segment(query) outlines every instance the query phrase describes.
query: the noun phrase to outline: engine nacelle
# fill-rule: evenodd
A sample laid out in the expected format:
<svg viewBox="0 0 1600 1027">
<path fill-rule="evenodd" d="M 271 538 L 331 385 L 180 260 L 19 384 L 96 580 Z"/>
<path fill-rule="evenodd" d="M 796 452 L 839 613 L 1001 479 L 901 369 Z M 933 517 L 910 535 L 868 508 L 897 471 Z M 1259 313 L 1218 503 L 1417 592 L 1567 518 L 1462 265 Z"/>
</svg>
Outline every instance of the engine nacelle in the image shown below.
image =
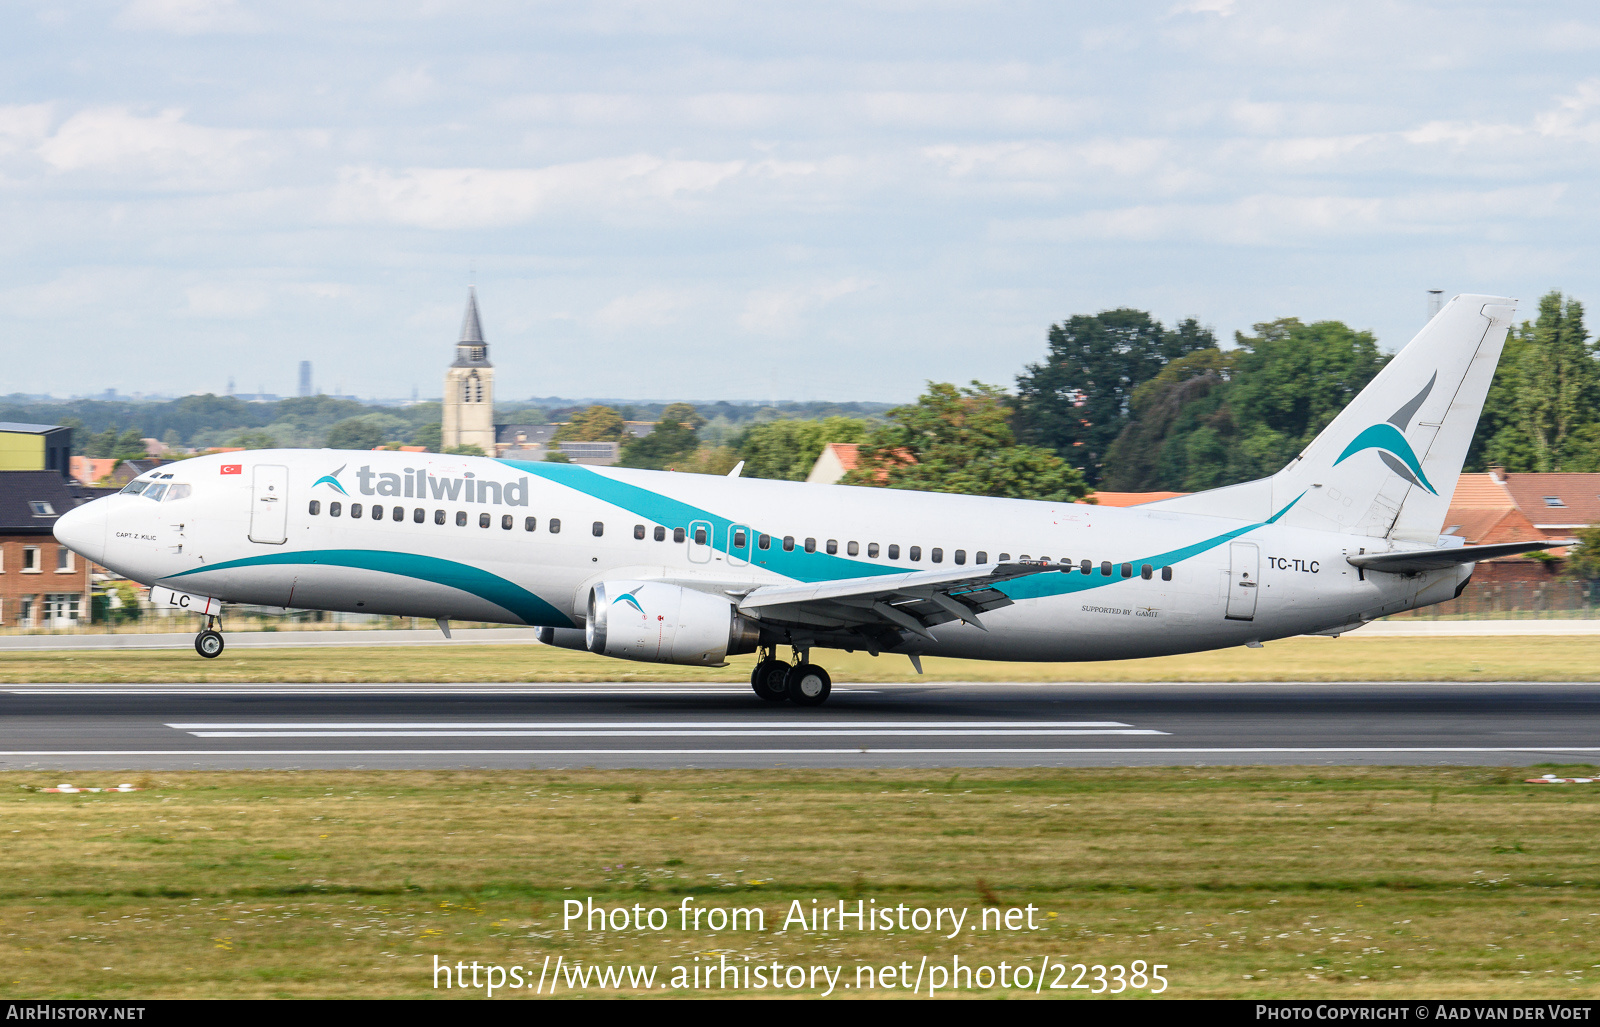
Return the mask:
<svg viewBox="0 0 1600 1027">
<path fill-rule="evenodd" d="M 589 597 L 586 639 L 589 651 L 612 657 L 649 662 L 720 666 L 727 655 L 755 652 L 759 641 L 759 627 L 755 621 L 738 613 L 728 598 L 662 582 L 612 581 L 594 585 Z"/>
</svg>

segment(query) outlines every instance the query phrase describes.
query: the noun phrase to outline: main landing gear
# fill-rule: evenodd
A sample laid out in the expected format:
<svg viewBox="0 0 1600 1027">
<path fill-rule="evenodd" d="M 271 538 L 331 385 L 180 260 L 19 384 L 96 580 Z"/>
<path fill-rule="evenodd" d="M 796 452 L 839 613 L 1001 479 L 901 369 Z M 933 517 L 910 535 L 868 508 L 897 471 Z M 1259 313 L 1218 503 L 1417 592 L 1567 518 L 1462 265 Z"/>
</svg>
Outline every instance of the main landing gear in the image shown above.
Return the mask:
<svg viewBox="0 0 1600 1027">
<path fill-rule="evenodd" d="M 777 659 L 775 646 L 764 649 L 751 675 L 751 686 L 759 697 L 769 702 L 781 702 L 787 700 L 802 706 L 818 706 L 825 702 L 831 693 L 831 679 L 822 667 L 809 663 L 809 650 L 795 649 L 795 663 L 789 664 Z"/>
<path fill-rule="evenodd" d="M 207 627 L 196 636 L 194 644 L 196 651 L 204 658 L 216 658 L 224 651 L 224 640 L 222 634 L 215 627 L 218 618 L 212 617 L 207 617 Z"/>
</svg>

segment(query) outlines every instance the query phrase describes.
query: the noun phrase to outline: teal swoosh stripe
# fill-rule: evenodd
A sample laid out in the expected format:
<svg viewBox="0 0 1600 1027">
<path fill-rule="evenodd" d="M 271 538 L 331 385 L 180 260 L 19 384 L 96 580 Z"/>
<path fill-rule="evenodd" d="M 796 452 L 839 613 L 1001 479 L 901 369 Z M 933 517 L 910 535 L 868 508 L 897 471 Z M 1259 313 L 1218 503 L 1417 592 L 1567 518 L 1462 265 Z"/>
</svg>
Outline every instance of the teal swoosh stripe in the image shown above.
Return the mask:
<svg viewBox="0 0 1600 1027">
<path fill-rule="evenodd" d="M 570 488 L 635 514 L 649 521 L 666 526 L 686 527 L 697 520 L 711 525 L 711 547 L 725 554 L 729 551 L 733 521 L 700 508 L 597 473 L 582 465 L 501 460 L 506 465 Z M 808 583 L 832 581 L 845 578 L 904 573 L 904 568 L 864 563 L 820 552 L 806 554 L 799 546 L 793 552 L 784 552 L 775 536 L 772 550 L 756 551 L 753 536 L 740 558 L 796 581 Z M 758 525 L 746 525 L 754 535 L 763 531 Z"/>
<path fill-rule="evenodd" d="M 715 547 L 726 553 L 731 521 L 707 511 L 601 475 L 582 465 L 501 460 L 505 464 L 573 489 L 663 525 L 683 526 L 698 520 L 712 524 Z M 810 583 L 873 575 L 905 573 L 905 568 L 865 563 L 820 553 L 806 554 L 799 550 L 787 554 L 776 548 L 761 555 L 761 565 L 799 581 Z M 994 587 L 1014 600 L 1066 594 L 1113 584 L 1124 579 L 1094 575 L 1073 575 L 1052 571 L 1011 580 Z M 1304 492 L 1267 519 L 1173 550 L 1125 562 L 1172 565 L 1267 525 L 1275 523 L 1303 498 Z"/>
<path fill-rule="evenodd" d="M 1106 586 L 1126 579 L 1095 574 L 1088 575 L 1055 573 L 1040 574 L 1002 583 L 997 589 L 1014 600 L 1068 594 Z M 1136 565 L 1147 563 L 1157 567 L 1176 564 L 1278 520 L 1303 497 L 1304 492 L 1265 521 L 1248 525 L 1180 548 L 1128 561 Z"/>
<path fill-rule="evenodd" d="M 342 494 L 348 495 L 341 483 L 335 478 L 329 475 L 325 475 L 313 483 L 313 488 L 318 485 L 326 483 L 332 485 Z"/>
<path fill-rule="evenodd" d="M 422 555 L 363 550 L 316 550 L 304 552 L 284 552 L 260 555 L 196 568 L 171 576 L 175 578 L 199 573 L 243 567 L 277 565 L 313 565 L 355 568 L 382 572 L 443 585 L 464 591 L 502 607 L 529 625 L 560 627 L 573 627 L 572 621 L 539 596 L 506 579 L 469 565 Z"/>
<path fill-rule="evenodd" d="M 1398 428 L 1391 424 L 1384 422 L 1369 427 L 1355 437 L 1334 462 L 1334 467 L 1359 451 L 1374 448 L 1387 451 L 1399 459 L 1416 476 L 1418 481 L 1431 493 L 1438 494 L 1425 475 L 1419 461 L 1412 448 Z"/>
</svg>

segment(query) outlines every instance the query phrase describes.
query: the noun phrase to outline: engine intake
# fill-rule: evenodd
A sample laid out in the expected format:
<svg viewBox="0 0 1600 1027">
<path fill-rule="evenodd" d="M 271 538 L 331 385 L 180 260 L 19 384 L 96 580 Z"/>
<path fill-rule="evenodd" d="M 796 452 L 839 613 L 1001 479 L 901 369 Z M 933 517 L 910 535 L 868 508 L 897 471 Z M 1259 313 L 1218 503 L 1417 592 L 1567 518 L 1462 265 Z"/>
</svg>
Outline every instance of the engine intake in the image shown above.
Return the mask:
<svg viewBox="0 0 1600 1027">
<path fill-rule="evenodd" d="M 723 664 L 727 655 L 755 652 L 759 641 L 759 626 L 754 620 L 738 613 L 731 601 L 725 597 L 661 582 L 613 581 L 596 584 L 590 592 L 585 637 L 590 652 L 613 657 L 648 662 L 714 666 Z"/>
</svg>

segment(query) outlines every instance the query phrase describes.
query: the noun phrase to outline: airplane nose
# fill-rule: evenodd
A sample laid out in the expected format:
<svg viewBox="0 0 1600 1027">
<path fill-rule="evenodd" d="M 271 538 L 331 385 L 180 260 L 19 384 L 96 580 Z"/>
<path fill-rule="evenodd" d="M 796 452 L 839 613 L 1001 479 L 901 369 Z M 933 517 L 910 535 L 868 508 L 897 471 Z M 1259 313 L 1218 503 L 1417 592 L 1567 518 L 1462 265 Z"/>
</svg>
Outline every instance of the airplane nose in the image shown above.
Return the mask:
<svg viewBox="0 0 1600 1027">
<path fill-rule="evenodd" d="M 55 538 L 74 552 L 93 562 L 102 563 L 104 559 L 107 513 L 106 498 L 101 498 L 68 511 L 57 519 L 53 531 Z"/>
</svg>

